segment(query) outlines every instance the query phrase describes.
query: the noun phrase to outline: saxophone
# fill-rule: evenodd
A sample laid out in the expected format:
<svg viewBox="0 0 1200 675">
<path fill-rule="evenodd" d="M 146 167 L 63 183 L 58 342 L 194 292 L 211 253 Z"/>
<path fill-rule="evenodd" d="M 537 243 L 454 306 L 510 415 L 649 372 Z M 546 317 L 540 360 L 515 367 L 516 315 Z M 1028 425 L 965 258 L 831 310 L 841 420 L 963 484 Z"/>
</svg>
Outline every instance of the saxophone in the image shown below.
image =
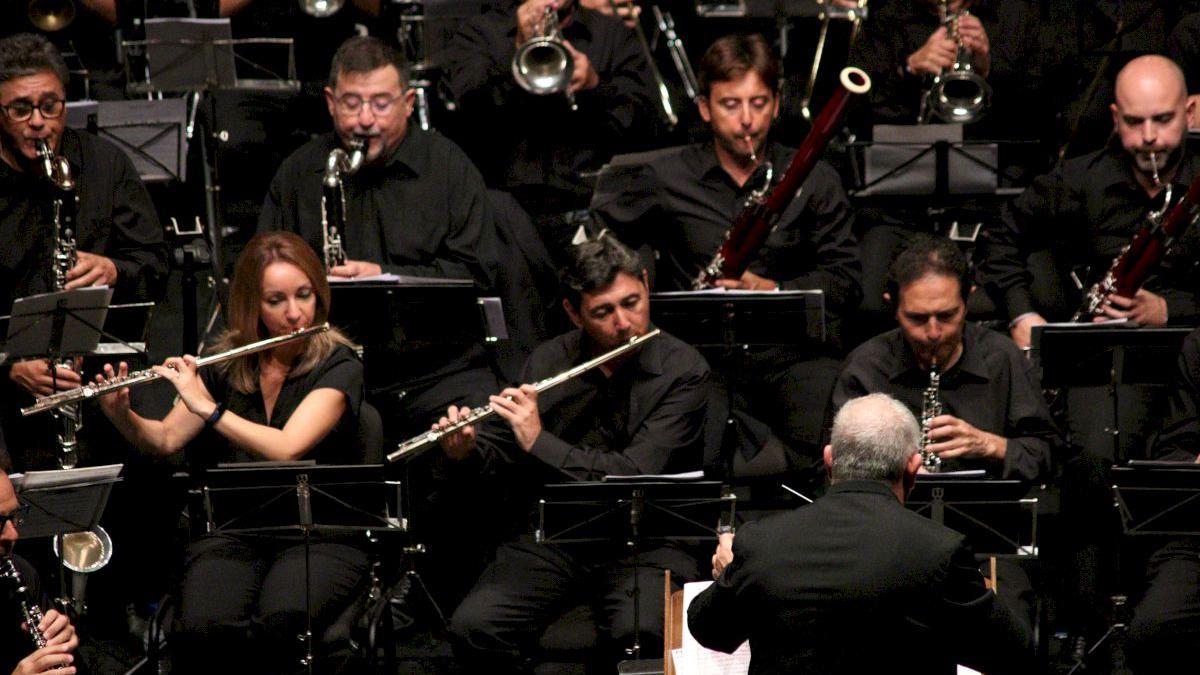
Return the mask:
<svg viewBox="0 0 1200 675">
<path fill-rule="evenodd" d="M 25 626 L 36 649 L 44 648 L 47 644 L 47 639 L 39 627 L 44 617 L 44 613 L 38 603 L 36 598 L 32 598 L 29 590 L 11 556 L 4 556 L 0 561 L 0 577 L 12 585 L 13 596 L 17 603 Z"/>
<path fill-rule="evenodd" d="M 350 153 L 339 147 L 332 150 L 327 157 L 323 176 L 322 215 L 323 244 L 322 249 L 327 270 L 345 264 L 347 259 L 342 237 L 345 229 L 346 209 L 343 179 L 357 172 L 363 163 L 368 139 L 364 137 L 356 137 L 349 142 Z"/>
<path fill-rule="evenodd" d="M 940 374 L 936 360 L 930 365 L 929 376 L 929 384 L 924 390 L 922 399 L 921 430 L 922 436 L 920 453 L 922 458 L 922 464 L 926 471 L 933 473 L 940 471 L 942 463 L 942 458 L 928 450 L 929 438 L 933 419 L 943 414 L 943 408 L 939 398 Z"/>
<path fill-rule="evenodd" d="M 37 139 L 36 145 L 43 171 L 52 188 L 53 236 L 52 267 L 52 286 L 55 291 L 65 290 L 68 272 L 75 266 L 78 256 L 75 228 L 76 187 L 69 163 L 65 157 L 55 154 L 45 139 Z M 60 452 L 59 465 L 65 469 L 73 468 L 77 462 L 77 435 L 83 425 L 80 406 L 63 406 L 54 413 L 59 425 L 57 440 Z M 55 365 L 75 371 L 75 361 L 66 358 Z"/>
</svg>

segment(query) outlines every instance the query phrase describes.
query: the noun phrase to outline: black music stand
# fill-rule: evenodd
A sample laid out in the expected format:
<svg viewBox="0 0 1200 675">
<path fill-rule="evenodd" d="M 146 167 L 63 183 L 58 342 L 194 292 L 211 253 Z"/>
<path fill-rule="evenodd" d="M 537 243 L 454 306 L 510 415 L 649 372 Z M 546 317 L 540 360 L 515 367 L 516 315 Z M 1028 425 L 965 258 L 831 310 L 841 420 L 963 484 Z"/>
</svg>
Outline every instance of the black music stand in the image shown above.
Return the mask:
<svg viewBox="0 0 1200 675">
<path fill-rule="evenodd" d="M 736 497 L 717 481 L 670 481 L 667 476 L 653 477 L 660 480 L 647 480 L 643 477 L 609 477 L 603 481 L 550 484 L 544 486 L 544 497 L 538 502 L 538 525 L 535 535 L 536 542 L 546 544 L 568 544 L 624 542 L 634 555 L 632 600 L 634 604 L 633 623 L 634 644 L 626 652 L 634 659 L 640 658 L 640 589 L 637 572 L 640 567 L 640 554 L 644 544 L 674 542 L 711 542 L 720 532 L 731 531 L 736 509 Z"/>
<path fill-rule="evenodd" d="M 406 529 L 403 519 L 391 515 L 399 506 L 395 484 L 384 481 L 382 465 L 317 465 L 305 462 L 297 463 L 268 462 L 228 465 L 206 470 L 201 478 L 208 530 L 234 534 L 271 534 L 298 533 L 302 535 L 305 549 L 305 587 L 306 629 L 301 638 L 306 646 L 301 665 L 313 673 L 310 555 L 311 536 L 314 531 L 326 533 L 401 531 Z"/>
<path fill-rule="evenodd" d="M 1200 536 L 1200 465 L 1193 462 L 1147 461 L 1130 461 L 1128 466 L 1114 467 L 1112 472 L 1114 500 L 1122 521 L 1125 534 L 1133 536 Z"/>
<path fill-rule="evenodd" d="M 808 342 L 824 342 L 826 335 L 823 292 L 819 290 L 804 290 L 764 292 L 715 290 L 653 293 L 651 297 L 652 316 L 656 325 L 698 347 L 724 347 L 728 354 L 747 346 L 764 346 L 799 345 Z"/>
<path fill-rule="evenodd" d="M 1109 386 L 1112 398 L 1114 459 L 1118 464 L 1122 458 L 1119 418 L 1118 385 L 1165 384 L 1171 382 L 1182 341 L 1191 332 L 1191 328 L 1141 327 L 1125 322 L 1101 323 L 1056 323 L 1033 327 L 1031 356 L 1042 371 L 1042 384 L 1047 390 L 1076 386 Z"/>
<path fill-rule="evenodd" d="M 976 554 L 999 558 L 1016 558 L 1029 559 L 1038 557 L 1037 520 L 1039 499 L 1024 482 L 1013 480 L 987 480 L 949 475 L 919 474 L 905 505 L 909 509 L 964 534 Z"/>
</svg>

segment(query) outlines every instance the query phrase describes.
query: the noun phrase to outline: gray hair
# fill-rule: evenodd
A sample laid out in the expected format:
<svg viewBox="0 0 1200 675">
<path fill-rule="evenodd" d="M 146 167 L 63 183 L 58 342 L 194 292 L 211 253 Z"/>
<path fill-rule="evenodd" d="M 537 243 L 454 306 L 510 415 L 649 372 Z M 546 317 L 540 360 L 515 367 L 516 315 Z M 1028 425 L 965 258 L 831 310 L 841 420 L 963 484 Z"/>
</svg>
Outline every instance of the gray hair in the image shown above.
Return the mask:
<svg viewBox="0 0 1200 675">
<path fill-rule="evenodd" d="M 876 393 L 847 401 L 835 416 L 831 433 L 832 459 L 831 477 L 834 482 L 845 480 L 872 480 L 896 483 L 903 478 L 906 465 L 914 453 L 918 452 L 921 438 L 920 428 L 912 412 L 896 399 L 886 394 Z"/>
<path fill-rule="evenodd" d="M 36 75 L 43 72 L 51 72 L 65 88 L 69 79 L 69 73 L 66 63 L 58 49 L 41 34 L 22 33 L 0 39 L 0 83 L 21 77 Z"/>
</svg>

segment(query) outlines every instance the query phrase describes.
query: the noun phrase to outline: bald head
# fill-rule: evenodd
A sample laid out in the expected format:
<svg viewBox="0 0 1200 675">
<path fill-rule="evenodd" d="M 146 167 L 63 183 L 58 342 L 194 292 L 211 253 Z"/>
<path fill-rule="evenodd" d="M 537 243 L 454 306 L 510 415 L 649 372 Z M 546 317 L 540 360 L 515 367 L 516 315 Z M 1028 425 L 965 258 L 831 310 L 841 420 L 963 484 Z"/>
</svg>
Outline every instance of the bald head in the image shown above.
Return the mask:
<svg viewBox="0 0 1200 675">
<path fill-rule="evenodd" d="M 899 484 L 920 445 L 920 428 L 913 414 L 900 402 L 885 394 L 871 394 L 845 402 L 834 418 L 829 449 L 831 477 L 834 482 L 845 480 L 873 480 Z"/>
<path fill-rule="evenodd" d="M 1140 180 L 1144 185 L 1155 184 L 1154 176 L 1158 175 L 1161 180 L 1169 180 L 1182 156 L 1182 148 L 1187 129 L 1187 121 L 1191 105 L 1188 100 L 1185 77 L 1179 66 L 1168 58 L 1157 55 L 1147 55 L 1131 60 L 1118 74 L 1115 87 L 1115 101 L 1111 107 L 1115 131 L 1123 147 L 1131 155 Z"/>
</svg>

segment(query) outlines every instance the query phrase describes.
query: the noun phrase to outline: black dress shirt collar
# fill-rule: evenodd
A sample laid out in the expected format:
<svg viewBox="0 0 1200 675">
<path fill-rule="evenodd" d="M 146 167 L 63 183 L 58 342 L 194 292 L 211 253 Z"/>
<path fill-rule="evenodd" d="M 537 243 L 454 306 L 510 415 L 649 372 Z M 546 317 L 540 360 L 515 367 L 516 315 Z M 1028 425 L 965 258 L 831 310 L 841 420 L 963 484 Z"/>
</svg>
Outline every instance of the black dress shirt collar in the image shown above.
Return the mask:
<svg viewBox="0 0 1200 675">
<path fill-rule="evenodd" d="M 837 493 L 866 493 L 890 497 L 899 503 L 891 485 L 882 481 L 859 479 L 838 480 L 830 486 L 825 496 L 830 496 Z"/>
<path fill-rule="evenodd" d="M 364 167 L 364 171 L 368 172 L 385 169 L 391 170 L 395 169 L 414 178 L 419 178 L 428 169 L 427 156 L 427 140 L 422 130 L 418 127 L 410 125 L 400 143 L 384 163 L 377 168 L 371 167 Z M 334 131 L 326 135 L 329 150 L 336 148 L 343 147 L 340 138 Z M 313 166 L 314 173 L 323 174 L 325 168 L 323 164 Z"/>
<path fill-rule="evenodd" d="M 984 383 L 990 380 L 985 355 L 979 347 L 979 330 L 986 330 L 968 322 L 963 329 L 963 351 L 958 361 L 942 377 L 972 377 Z M 893 365 L 888 375 L 890 381 L 897 383 L 924 378 L 928 378 L 928 370 L 921 367 L 914 352 L 899 328 L 892 332 L 891 347 L 896 358 L 892 360 Z"/>
<path fill-rule="evenodd" d="M 637 348 L 635 358 L 628 363 L 636 367 L 623 369 L 628 372 L 635 371 L 645 373 L 651 376 L 664 375 L 662 357 L 657 355 L 655 348 L 658 339 L 652 339 Z M 594 346 L 582 329 L 577 329 L 566 347 L 568 362 L 577 365 L 599 356 L 603 353 Z M 614 376 L 624 376 L 624 373 L 620 373 Z"/>
</svg>

